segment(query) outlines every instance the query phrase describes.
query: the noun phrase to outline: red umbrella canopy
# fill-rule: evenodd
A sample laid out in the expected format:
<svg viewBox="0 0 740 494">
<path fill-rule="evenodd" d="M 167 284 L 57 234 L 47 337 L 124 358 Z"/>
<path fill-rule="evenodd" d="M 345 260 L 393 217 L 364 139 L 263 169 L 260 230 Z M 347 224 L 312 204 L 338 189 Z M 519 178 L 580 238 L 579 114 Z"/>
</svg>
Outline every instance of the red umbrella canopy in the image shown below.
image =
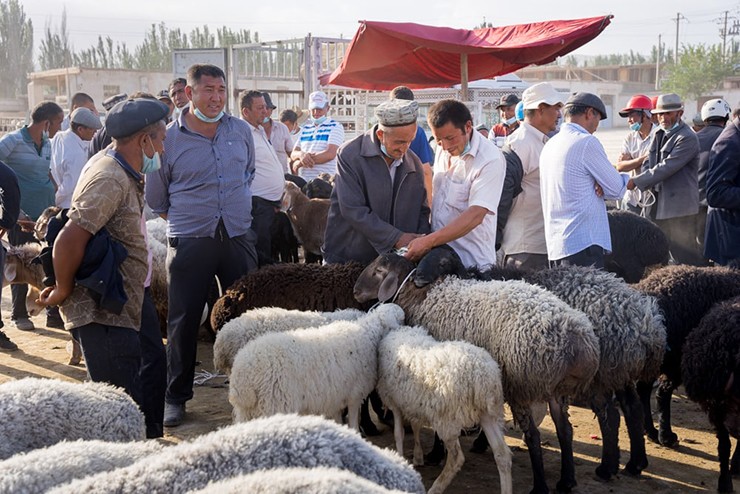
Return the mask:
<svg viewBox="0 0 740 494">
<path fill-rule="evenodd" d="M 389 90 L 401 84 L 413 89 L 450 86 L 461 82 L 461 55 L 467 54 L 469 80 L 478 80 L 508 73 L 529 65 L 547 63 L 580 47 L 600 34 L 610 24 L 612 15 L 582 19 L 549 21 L 492 28 L 484 28 L 471 30 L 429 26 L 412 23 L 401 23 L 362 21 L 339 67 L 332 73 L 320 77 L 321 84 L 373 90 Z"/>
</svg>

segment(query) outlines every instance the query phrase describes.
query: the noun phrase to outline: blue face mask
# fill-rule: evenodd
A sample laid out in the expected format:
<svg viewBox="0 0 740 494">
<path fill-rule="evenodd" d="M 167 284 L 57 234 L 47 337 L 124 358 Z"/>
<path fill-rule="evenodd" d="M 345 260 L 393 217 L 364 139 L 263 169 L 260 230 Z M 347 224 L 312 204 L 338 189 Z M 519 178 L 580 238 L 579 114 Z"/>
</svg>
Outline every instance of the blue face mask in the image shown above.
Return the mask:
<svg viewBox="0 0 740 494">
<path fill-rule="evenodd" d="M 514 124 L 517 120 L 516 116 L 513 116 L 505 121 L 504 124 L 506 126 L 510 126 Z"/>
<path fill-rule="evenodd" d="M 467 154 L 470 150 L 471 149 L 470 140 L 468 140 L 461 155 Z"/>
<path fill-rule="evenodd" d="M 636 122 L 631 125 L 630 126 L 630 130 L 634 131 L 638 131 L 640 129 L 641 125 L 641 123 L 640 122 Z"/>
<path fill-rule="evenodd" d="M 142 149 L 142 158 L 143 162 L 141 172 L 142 174 L 146 174 L 154 172 L 158 170 L 161 166 L 161 161 L 159 153 L 155 151 L 152 157 L 148 157 Z M 153 143 L 150 142 L 150 143 L 154 151 Z"/>
<path fill-rule="evenodd" d="M 674 130 L 678 128 L 679 127 L 679 123 L 678 121 L 669 129 L 668 130 L 669 132 Z"/>
<path fill-rule="evenodd" d="M 217 116 L 212 118 L 208 117 L 201 112 L 198 108 L 194 107 L 193 114 L 200 120 L 205 123 L 217 123 L 224 115 L 225 113 L 222 109 Z"/>
<path fill-rule="evenodd" d="M 392 157 L 388 154 L 387 149 L 385 145 L 381 143 L 380 146 L 381 152 L 386 156 L 390 158 Z"/>
<path fill-rule="evenodd" d="M 317 118 L 310 117 L 311 122 L 315 125 L 318 126 L 322 124 L 326 121 L 327 117 L 325 116 L 321 116 L 323 117 Z"/>
</svg>

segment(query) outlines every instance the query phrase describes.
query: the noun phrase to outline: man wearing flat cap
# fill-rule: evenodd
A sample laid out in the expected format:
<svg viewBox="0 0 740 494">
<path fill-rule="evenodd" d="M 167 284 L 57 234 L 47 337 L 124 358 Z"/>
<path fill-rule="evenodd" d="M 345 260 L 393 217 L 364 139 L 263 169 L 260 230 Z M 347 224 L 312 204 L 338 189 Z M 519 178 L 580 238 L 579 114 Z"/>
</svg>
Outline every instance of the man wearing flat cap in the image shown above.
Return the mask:
<svg viewBox="0 0 740 494">
<path fill-rule="evenodd" d="M 570 97 L 564 107 L 565 124 L 561 126 L 560 132 L 546 143 L 540 156 L 540 184 L 548 259 L 552 265 L 566 265 L 592 266 L 604 269 L 604 253 L 611 250 L 611 238 L 604 198 L 615 200 L 624 196 L 629 175 L 617 172 L 610 162 L 600 141 L 592 134 L 597 130 L 600 120 L 607 118 L 605 106 L 599 97 L 591 93 L 579 92 Z"/>
<path fill-rule="evenodd" d="M 144 204 L 143 175 L 157 170 L 164 147 L 167 106 L 157 100 L 133 99 L 119 103 L 110 110 L 106 123 L 108 133 L 113 139 L 113 147 L 102 154 L 83 171 L 73 195 L 67 221 L 53 243 L 53 264 L 56 284 L 45 289 L 40 295 L 39 302 L 45 305 L 58 305 L 66 327 L 81 345 L 90 379 L 97 382 L 106 382 L 121 387 L 142 407 L 143 399 L 139 378 L 141 355 L 139 335 L 145 279 L 147 275 L 147 250 L 140 224 Z M 108 269 L 121 275 L 125 301 L 118 312 L 103 307 L 102 299 L 93 297 L 92 291 L 79 283 L 78 270 L 84 261 L 89 262 L 85 249 L 95 235 L 103 235 L 105 231 L 109 234 L 113 253 L 125 248 L 126 255 L 121 262 L 119 254 L 110 264 L 101 263 L 98 269 Z"/>
<path fill-rule="evenodd" d="M 98 116 L 84 106 L 73 111 L 70 117 L 70 128 L 60 132 L 52 139 L 51 146 L 52 151 L 51 160 L 51 173 L 56 185 L 55 204 L 62 209 L 68 209 L 71 204 L 71 199 L 81 171 L 88 158 L 88 149 L 89 143 L 96 131 L 101 128 L 102 124 Z"/>
<path fill-rule="evenodd" d="M 684 264 L 703 265 L 704 261 L 698 247 L 696 227 L 696 215 L 699 210 L 699 192 L 698 179 L 699 157 L 699 140 L 691 128 L 682 121 L 683 103 L 677 94 L 671 93 L 659 96 L 652 113 L 657 116 L 660 128 L 656 130 L 649 149 L 648 160 L 642 166 L 640 173 L 631 179 L 628 185 L 629 190 L 636 188 L 641 191 L 652 190 L 656 198 L 655 203 L 650 210 L 649 217 L 658 225 L 668 238 L 671 255 L 678 262 Z"/>
<path fill-rule="evenodd" d="M 516 117 L 515 112 L 516 105 L 522 100 L 515 94 L 512 93 L 501 96 L 500 101 L 496 108 L 499 112 L 500 118 L 500 122 L 492 127 L 491 131 L 489 132 L 488 139 L 493 141 L 497 137 L 505 137 L 511 134 L 519 127 L 519 123 Z"/>
<path fill-rule="evenodd" d="M 375 112 L 378 122 L 372 129 L 339 148 L 334 189 L 332 193 L 323 251 L 327 263 L 342 263 L 353 261 L 368 263 L 380 254 L 407 246 L 411 240 L 430 231 L 429 217 L 430 211 L 427 203 L 422 164 L 419 159 L 409 148 L 416 134 L 418 111 L 418 104 L 414 101 L 395 99 L 380 103 Z"/>
</svg>

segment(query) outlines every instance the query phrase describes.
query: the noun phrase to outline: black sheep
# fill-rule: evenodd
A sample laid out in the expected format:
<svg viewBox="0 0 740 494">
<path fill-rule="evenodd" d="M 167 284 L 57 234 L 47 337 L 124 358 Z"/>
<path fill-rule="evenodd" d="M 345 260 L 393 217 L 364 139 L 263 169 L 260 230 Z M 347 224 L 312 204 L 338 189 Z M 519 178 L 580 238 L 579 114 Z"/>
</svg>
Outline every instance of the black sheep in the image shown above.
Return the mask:
<svg viewBox="0 0 740 494">
<path fill-rule="evenodd" d="M 611 236 L 612 252 L 606 255 L 604 261 L 606 270 L 614 273 L 629 283 L 637 283 L 643 278 L 646 268 L 653 265 L 666 265 L 669 260 L 669 246 L 667 238 L 660 228 L 649 220 L 631 212 L 613 209 L 608 211 L 608 218 Z"/>
<path fill-rule="evenodd" d="M 697 267 L 685 265 L 665 266 L 654 272 L 635 286 L 638 290 L 655 297 L 664 316 L 667 339 L 667 346 L 660 372 L 659 384 L 656 394 L 659 424 L 659 431 L 655 429 L 651 415 L 650 396 L 652 389 L 652 382 L 638 382 L 638 391 L 644 409 L 645 429 L 648 438 L 665 446 L 675 446 L 678 442 L 678 438 L 671 428 L 670 404 L 673 391 L 682 383 L 681 372 L 682 349 L 686 339 L 714 304 L 740 295 L 740 271 L 724 267 Z"/>
<path fill-rule="evenodd" d="M 720 471 L 718 486 L 719 492 L 733 492 L 732 475 L 740 473 L 740 453 L 737 446 L 730 462 L 731 445 L 730 436 L 740 440 L 740 296 L 716 305 L 706 314 L 697 328 L 689 335 L 683 348 L 682 373 L 686 392 L 690 399 L 700 404 L 707 414 L 717 434 Z"/>
</svg>

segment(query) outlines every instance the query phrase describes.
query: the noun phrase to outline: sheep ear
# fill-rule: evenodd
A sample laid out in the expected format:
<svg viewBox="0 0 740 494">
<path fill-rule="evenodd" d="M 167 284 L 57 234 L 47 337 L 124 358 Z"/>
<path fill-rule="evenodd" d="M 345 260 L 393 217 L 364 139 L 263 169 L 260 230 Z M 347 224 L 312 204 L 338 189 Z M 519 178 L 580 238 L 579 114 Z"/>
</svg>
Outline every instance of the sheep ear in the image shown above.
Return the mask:
<svg viewBox="0 0 740 494">
<path fill-rule="evenodd" d="M 11 282 L 15 279 L 17 274 L 16 269 L 16 265 L 13 263 L 6 263 L 4 267 L 4 275 L 5 279 L 9 282 Z"/>
<path fill-rule="evenodd" d="M 395 294 L 398 288 L 399 283 L 397 274 L 390 271 L 381 284 L 378 291 L 378 300 L 381 302 L 385 302 L 391 299 Z"/>
</svg>

